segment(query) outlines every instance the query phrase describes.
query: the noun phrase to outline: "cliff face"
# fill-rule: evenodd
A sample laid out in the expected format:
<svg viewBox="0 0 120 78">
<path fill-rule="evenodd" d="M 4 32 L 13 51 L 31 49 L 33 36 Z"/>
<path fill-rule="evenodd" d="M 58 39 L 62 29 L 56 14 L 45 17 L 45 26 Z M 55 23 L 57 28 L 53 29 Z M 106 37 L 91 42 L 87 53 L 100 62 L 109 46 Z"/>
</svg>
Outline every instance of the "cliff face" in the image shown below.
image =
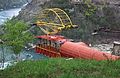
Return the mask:
<svg viewBox="0 0 120 78">
<path fill-rule="evenodd" d="M 93 7 L 89 8 L 88 5 L 86 9 L 86 4 L 83 2 L 78 3 L 77 1 L 77 3 L 71 2 L 74 0 L 32 0 L 31 3 L 30 3 L 21 10 L 19 16 L 18 14 L 17 18 L 23 20 L 27 22 L 31 22 L 35 20 L 35 16 L 41 13 L 40 12 L 40 11 L 45 8 L 49 8 L 56 7 L 60 8 L 64 10 L 68 13 L 72 20 L 74 24 L 76 24 L 80 26 L 80 28 L 76 30 L 70 31 L 70 32 L 68 31 L 70 37 L 75 38 L 85 37 L 84 36 L 84 35 L 88 36 L 86 38 L 90 37 L 91 36 L 90 33 L 93 32 L 94 29 L 101 27 L 109 27 L 116 30 L 120 30 L 120 0 L 92 0 L 92 4 L 90 5 Z M 88 13 L 88 15 L 91 14 L 90 16 L 87 16 L 85 14 L 86 10 Z M 76 34 L 73 33 L 80 33 L 78 34 L 74 35 Z M 66 32 L 65 32 L 66 34 L 68 33 Z M 93 9 L 96 8 L 95 10 Z M 89 6 L 89 3 L 88 4 Z M 92 11 L 92 14 L 91 13 Z"/>
<path fill-rule="evenodd" d="M 22 19 L 26 21 L 31 21 L 34 17 L 35 15 L 39 14 L 42 9 L 45 8 L 58 7 L 64 9 L 68 9 L 74 11 L 74 13 L 73 11 L 74 15 L 73 19 L 76 18 L 76 19 L 80 19 L 80 17 L 84 17 L 83 13 L 81 12 L 81 8 L 84 8 L 80 6 L 84 4 L 77 4 L 77 5 L 71 2 L 72 1 L 74 0 L 65 0 L 67 1 L 61 0 L 32 0 L 31 3 L 30 3 L 21 10 L 19 15 L 18 16 L 19 19 Z M 106 1 L 102 0 L 92 0 L 92 1 L 98 9 L 97 9 L 95 13 L 96 13 L 97 16 L 102 17 L 106 16 L 106 19 L 111 19 L 111 20 L 107 20 L 109 24 L 111 22 L 109 21 L 113 21 L 117 22 L 114 20 L 119 20 L 120 16 L 120 1 L 118 0 L 104 0 Z M 82 9 L 83 10 L 86 8 Z M 71 14 L 70 16 L 72 16 Z"/>
<path fill-rule="evenodd" d="M 28 21 L 32 21 L 34 17 L 38 14 L 39 14 L 46 2 L 49 2 L 51 0 L 32 0 L 31 3 L 28 3 L 27 6 L 23 7 L 21 11 L 20 10 L 19 14 L 17 18 L 21 19 L 28 22 Z"/>
</svg>

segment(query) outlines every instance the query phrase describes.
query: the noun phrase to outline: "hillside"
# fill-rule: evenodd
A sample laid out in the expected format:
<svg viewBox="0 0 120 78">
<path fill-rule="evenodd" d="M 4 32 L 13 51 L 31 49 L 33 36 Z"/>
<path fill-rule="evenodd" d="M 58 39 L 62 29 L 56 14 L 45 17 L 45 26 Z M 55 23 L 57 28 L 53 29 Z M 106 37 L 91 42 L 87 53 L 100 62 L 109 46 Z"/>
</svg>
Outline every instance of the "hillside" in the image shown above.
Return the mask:
<svg viewBox="0 0 120 78">
<path fill-rule="evenodd" d="M 60 59 L 43 59 L 45 60 L 31 61 L 27 61 L 21 62 L 16 65 L 4 70 L 5 71 L 0 71 L 0 78 L 119 78 L 120 76 L 119 71 L 120 73 L 120 61 L 102 61 L 88 60 L 74 59 L 70 60 Z"/>
<path fill-rule="evenodd" d="M 19 19 L 23 20 L 27 22 L 31 22 L 35 21 L 36 16 L 41 13 L 40 12 L 40 11 L 45 8 L 53 8 L 55 7 L 60 8 L 64 10 L 68 13 L 74 24 L 78 25 L 79 27 L 78 29 L 62 32 L 62 35 L 64 35 L 69 38 L 76 39 L 81 39 L 87 42 L 92 42 L 94 38 L 96 41 L 96 38 L 98 42 L 102 40 L 104 40 L 101 42 L 106 42 L 106 39 L 109 42 L 111 42 L 115 40 L 119 40 L 120 38 L 118 37 L 120 34 L 120 33 L 112 33 L 111 30 L 116 31 L 120 31 L 120 5 L 120 1 L 118 0 L 105 0 L 107 1 L 101 0 L 92 0 L 92 2 L 88 2 L 91 0 L 83 0 L 83 2 L 74 2 L 74 0 L 32 0 L 31 3 L 30 3 L 20 11 L 20 14 L 16 17 Z M 100 31 L 101 36 L 92 36 L 91 34 L 94 30 L 98 29 L 98 31 L 100 27 L 103 27 L 111 29 L 110 31 L 111 33 L 108 32 L 108 33 L 104 31 Z M 110 37 L 110 41 L 109 39 Z"/>
</svg>

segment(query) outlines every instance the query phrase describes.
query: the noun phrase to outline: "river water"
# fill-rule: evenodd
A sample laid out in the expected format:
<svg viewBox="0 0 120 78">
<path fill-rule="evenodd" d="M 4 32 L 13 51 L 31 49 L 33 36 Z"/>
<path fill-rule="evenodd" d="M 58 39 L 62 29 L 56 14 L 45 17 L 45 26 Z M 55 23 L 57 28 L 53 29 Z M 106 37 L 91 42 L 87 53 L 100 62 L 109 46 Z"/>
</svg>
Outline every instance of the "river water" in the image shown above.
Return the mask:
<svg viewBox="0 0 120 78">
<path fill-rule="evenodd" d="M 0 24 L 2 24 L 9 18 L 10 20 L 13 16 L 17 16 L 18 15 L 20 10 L 22 9 L 20 8 L 17 8 L 8 10 L 2 11 L 0 11 Z M 36 54 L 34 50 L 31 50 L 27 51 L 25 50 L 20 53 L 20 58 L 23 59 L 39 59 L 44 58 L 44 56 L 39 54 Z M 5 56 L 5 61 L 9 61 L 13 59 L 15 58 L 13 56 L 15 55 L 12 53 L 13 52 L 8 49 L 6 49 L 4 48 L 5 55 L 4 58 Z M 0 49 L 0 61 L 2 61 L 3 53 L 1 46 Z"/>
<path fill-rule="evenodd" d="M 2 11 L 0 11 L 0 24 L 3 24 L 4 21 L 9 18 L 9 19 L 13 17 L 14 16 L 18 15 L 20 10 L 22 9 L 18 8 L 15 8 L 17 9 L 13 9 Z"/>
</svg>

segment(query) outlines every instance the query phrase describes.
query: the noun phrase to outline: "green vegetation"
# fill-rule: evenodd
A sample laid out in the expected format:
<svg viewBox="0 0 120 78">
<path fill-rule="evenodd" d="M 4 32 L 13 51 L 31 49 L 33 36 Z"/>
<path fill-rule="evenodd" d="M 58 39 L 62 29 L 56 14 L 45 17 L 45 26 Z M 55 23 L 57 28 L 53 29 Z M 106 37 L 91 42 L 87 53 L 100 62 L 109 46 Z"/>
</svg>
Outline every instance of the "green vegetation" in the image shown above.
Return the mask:
<svg viewBox="0 0 120 78">
<path fill-rule="evenodd" d="M 95 4 L 91 2 L 93 1 L 90 0 L 83 0 L 83 1 L 85 5 L 83 7 L 83 12 L 86 17 L 88 17 L 94 14 L 97 8 Z"/>
<path fill-rule="evenodd" d="M 0 71 L 0 78 L 119 78 L 120 76 L 120 69 L 119 71 L 120 67 L 120 61 L 110 61 L 112 62 L 106 61 L 101 61 L 89 60 L 75 59 L 69 60 L 61 59 L 57 58 L 59 59 L 47 59 L 35 61 L 26 61 L 17 63 L 17 65 L 10 67 L 2 71 Z"/>
<path fill-rule="evenodd" d="M 3 31 L 4 33 L 0 35 L 0 39 L 4 41 L 4 44 L 3 45 L 7 46 L 17 55 L 21 52 L 27 43 L 33 40 L 33 37 L 31 33 L 26 31 L 30 28 L 29 27 L 25 22 L 16 20 L 9 20 L 6 22 L 5 23 L 3 26 Z"/>
</svg>

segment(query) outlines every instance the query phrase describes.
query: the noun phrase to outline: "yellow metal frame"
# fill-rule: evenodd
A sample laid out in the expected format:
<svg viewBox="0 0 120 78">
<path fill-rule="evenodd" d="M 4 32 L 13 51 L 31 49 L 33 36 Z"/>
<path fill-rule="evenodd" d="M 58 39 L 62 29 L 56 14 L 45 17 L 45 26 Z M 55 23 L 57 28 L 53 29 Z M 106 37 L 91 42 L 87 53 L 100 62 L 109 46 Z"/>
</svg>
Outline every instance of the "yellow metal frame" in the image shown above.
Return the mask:
<svg viewBox="0 0 120 78">
<path fill-rule="evenodd" d="M 59 8 L 52 8 L 50 9 L 46 9 L 42 11 L 42 14 L 40 14 L 39 18 L 41 18 L 50 19 L 46 16 L 48 16 L 50 12 L 51 12 L 56 15 L 56 16 L 60 22 L 59 24 L 48 21 L 50 22 L 47 21 L 44 21 L 41 19 L 40 20 L 36 22 L 37 26 L 39 26 L 42 31 L 46 34 L 55 34 L 63 30 L 63 29 L 67 29 L 75 26 L 73 25 L 71 19 L 70 18 L 65 11 L 64 11 Z M 51 29 L 53 31 L 49 31 L 47 28 Z"/>
</svg>

